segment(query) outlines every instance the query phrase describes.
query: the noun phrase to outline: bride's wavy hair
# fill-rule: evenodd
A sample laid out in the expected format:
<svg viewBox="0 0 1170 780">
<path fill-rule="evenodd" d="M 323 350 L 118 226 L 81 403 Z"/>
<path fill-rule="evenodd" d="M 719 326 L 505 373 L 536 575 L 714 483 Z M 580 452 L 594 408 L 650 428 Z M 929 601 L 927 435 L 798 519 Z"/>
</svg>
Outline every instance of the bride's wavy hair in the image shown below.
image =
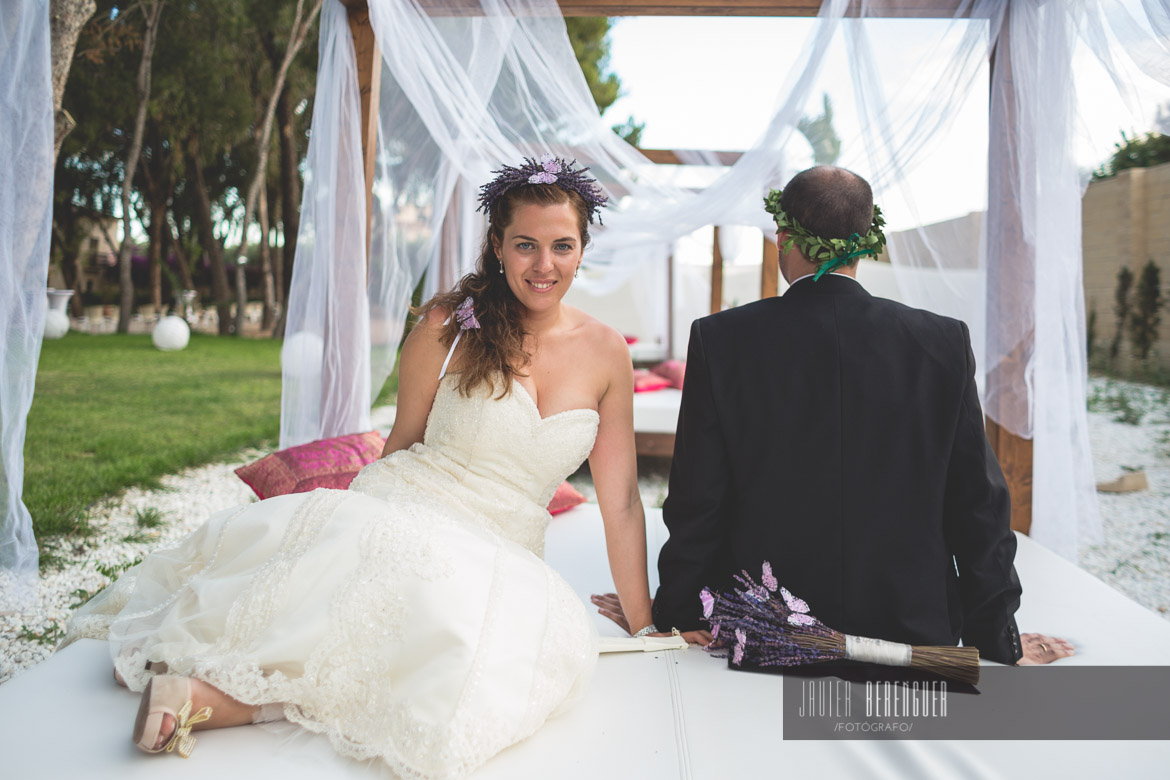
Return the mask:
<svg viewBox="0 0 1170 780">
<path fill-rule="evenodd" d="M 582 250 L 588 245 L 590 207 L 580 195 L 553 184 L 528 184 L 512 188 L 492 202 L 489 214 L 489 223 L 474 272 L 467 274 L 449 291 L 438 294 L 412 312 L 421 318 L 436 309 L 449 315 L 468 297 L 473 299 L 475 316 L 482 327 L 465 331 L 461 339 L 464 351 L 460 359 L 458 389 L 465 397 L 481 384 L 487 383 L 495 389 L 497 380 L 503 380 L 499 398 L 511 392 L 513 378 L 530 363 L 531 357 L 524 349 L 524 338 L 529 335 L 521 325 L 526 309 L 510 288 L 493 244 L 493 239 L 502 245 L 505 229 L 511 224 L 517 207 L 524 205 L 552 206 L 568 202 L 576 213 Z M 449 349 L 460 330 L 460 324 L 450 315 L 440 334 L 440 342 Z"/>
</svg>

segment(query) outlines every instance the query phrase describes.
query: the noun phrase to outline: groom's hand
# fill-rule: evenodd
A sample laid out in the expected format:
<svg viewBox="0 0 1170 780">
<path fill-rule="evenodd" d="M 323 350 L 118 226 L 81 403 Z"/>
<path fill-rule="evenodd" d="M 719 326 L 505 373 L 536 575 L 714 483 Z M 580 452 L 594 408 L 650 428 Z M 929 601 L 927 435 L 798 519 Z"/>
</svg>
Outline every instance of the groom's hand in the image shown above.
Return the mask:
<svg viewBox="0 0 1170 780">
<path fill-rule="evenodd" d="M 1035 665 L 1043 665 L 1075 654 L 1075 648 L 1067 640 L 1034 633 L 1020 634 L 1023 655 L 1017 663 L 1018 666 Z"/>
<path fill-rule="evenodd" d="M 628 621 L 625 616 L 618 596 L 613 593 L 599 595 L 595 594 L 591 596 L 592 603 L 598 607 L 598 612 L 613 621 L 626 632 L 632 634 Z M 682 638 L 690 644 L 697 644 L 705 646 L 712 642 L 713 638 L 709 632 L 704 630 L 681 632 Z M 649 636 L 664 637 L 671 637 L 671 632 L 660 632 Z"/>
</svg>

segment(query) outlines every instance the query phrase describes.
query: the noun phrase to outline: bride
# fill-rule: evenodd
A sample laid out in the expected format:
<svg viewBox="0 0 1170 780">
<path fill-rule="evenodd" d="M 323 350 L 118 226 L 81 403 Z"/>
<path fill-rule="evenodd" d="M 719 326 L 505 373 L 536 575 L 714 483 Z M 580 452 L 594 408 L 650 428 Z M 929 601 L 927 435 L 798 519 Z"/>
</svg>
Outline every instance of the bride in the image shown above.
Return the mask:
<svg viewBox="0 0 1170 780">
<path fill-rule="evenodd" d="M 609 561 L 624 613 L 637 636 L 652 633 L 643 512 L 637 486 L 632 420 L 632 367 L 625 341 L 617 332 L 562 302 L 580 265 L 592 218 L 606 202 L 595 182 L 571 163 L 549 156 L 504 169 L 480 193 L 490 223 L 475 272 L 426 304 L 402 351 L 397 416 L 381 459 L 363 469 L 347 491 L 325 490 L 277 497 L 218 513 L 173 549 L 155 552 L 76 614 L 69 635 L 109 639 L 117 679 L 143 695 L 133 731 L 133 741 L 144 751 L 191 753 L 195 731 L 282 718 L 328 736 L 337 751 L 356 758 L 379 757 L 403 777 L 443 778 L 465 776 L 497 752 L 528 736 L 586 683 L 596 660 L 596 633 L 583 602 L 542 559 L 547 503 L 560 482 L 588 456 L 603 517 Z"/>
</svg>

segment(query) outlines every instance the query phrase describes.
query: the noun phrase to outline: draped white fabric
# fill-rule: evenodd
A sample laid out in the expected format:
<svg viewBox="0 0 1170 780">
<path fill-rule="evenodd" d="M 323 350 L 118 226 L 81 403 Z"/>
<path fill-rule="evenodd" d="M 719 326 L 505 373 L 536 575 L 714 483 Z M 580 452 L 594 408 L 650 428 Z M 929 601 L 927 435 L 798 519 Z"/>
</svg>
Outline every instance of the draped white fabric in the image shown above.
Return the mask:
<svg viewBox="0 0 1170 780">
<path fill-rule="evenodd" d="M 777 108 L 755 144 L 706 187 L 685 188 L 610 131 L 595 109 L 554 0 L 482 0 L 456 4 L 413 0 L 370 0 L 370 16 L 383 59 L 367 299 L 321 278 L 362 256 L 352 237 L 343 245 L 321 240 L 335 231 L 355 232 L 362 225 L 357 107 L 353 65 L 345 58 L 349 34 L 339 1 L 328 0 L 321 22 L 322 50 L 302 226 L 295 271 L 289 334 L 299 371 L 286 359 L 282 446 L 367 428 L 369 402 L 393 368 L 411 292 L 425 275 L 424 295 L 446 287 L 471 267 L 482 239 L 483 219 L 475 210 L 476 189 L 497 166 L 550 151 L 588 164 L 612 198 L 574 290 L 610 293 L 635 278 L 658 285 L 677 241 L 706 225 L 771 227 L 760 198 L 795 173 L 798 120 L 820 101 L 837 63 L 847 62 L 860 137 L 846 140 L 840 163 L 869 178 L 892 226 L 910 226 L 889 247 L 901 300 L 966 320 L 982 366 L 987 413 L 1007 430 L 1034 440 L 1033 536 L 1066 557 L 1075 557 L 1078 541 L 1100 534 L 1086 430 L 1084 312 L 1080 265 L 1080 181 L 1072 155 L 1078 103 L 1070 66 L 1075 47 L 1087 45 L 1124 91 L 1128 67 L 1167 83 L 1167 2 L 1145 0 L 1140 9 L 1112 0 L 1067 2 L 961 0 L 952 19 L 915 22 L 913 46 L 884 38 L 894 21 L 880 17 L 892 4 L 826 0 L 808 35 L 783 41 L 801 51 L 788 75 L 748 74 Z M 974 101 L 990 131 L 988 146 L 961 152 L 981 164 L 974 178 L 957 175 L 945 185 L 982 193 L 987 212 L 955 225 L 924 225 L 917 214 L 939 194 L 919 173 L 940 164 L 937 151 Z M 664 290 L 649 290 L 646 320 L 666 327 Z M 311 340 L 344 332 L 348 346 Z M 1124 67 L 1109 39 L 1124 42 Z M 368 324 L 369 348 L 355 331 Z M 326 386 L 324 377 L 349 378 Z"/>
<path fill-rule="evenodd" d="M 360 107 L 354 50 L 343 6 L 331 1 L 322 8 L 319 69 L 322 79 L 315 99 L 311 140 L 305 167 L 305 183 L 282 361 L 283 377 L 281 447 L 325 437 L 330 427 L 340 424 L 347 432 L 369 430 L 370 321 L 366 294 L 366 205 L 360 127 Z"/>
<path fill-rule="evenodd" d="M 0 7 L 0 97 L 0 505 L 0 613 L 27 606 L 35 595 L 38 555 L 29 513 L 22 500 L 24 472 L 23 454 L 27 414 L 31 404 L 47 306 L 46 283 L 49 254 L 53 166 L 53 122 L 51 93 L 48 0 L 6 0 Z"/>
</svg>

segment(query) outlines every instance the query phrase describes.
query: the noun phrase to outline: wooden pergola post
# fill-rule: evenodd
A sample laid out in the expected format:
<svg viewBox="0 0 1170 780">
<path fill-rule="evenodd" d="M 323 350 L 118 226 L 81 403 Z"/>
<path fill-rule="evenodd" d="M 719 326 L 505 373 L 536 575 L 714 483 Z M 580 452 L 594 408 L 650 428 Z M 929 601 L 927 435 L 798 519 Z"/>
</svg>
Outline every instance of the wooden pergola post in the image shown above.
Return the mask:
<svg viewBox="0 0 1170 780">
<path fill-rule="evenodd" d="M 1011 77 L 1009 12 L 1005 17 L 991 60 L 991 104 L 989 108 L 989 149 L 987 233 L 987 289 L 999 293 L 987 297 L 986 353 L 1004 356 L 997 365 L 985 367 L 990 385 L 993 381 L 1002 391 L 987 398 L 987 435 L 1007 480 L 1012 502 L 1012 528 L 1023 533 L 1030 532 L 1032 502 L 1033 440 L 1019 437 L 993 420 L 1027 420 L 1028 400 L 1024 371 L 1034 349 L 1035 328 L 1021 334 L 1009 325 L 1027 318 L 1027 309 L 1033 306 L 1035 282 L 1035 252 L 1025 239 L 1021 206 L 1013 184 L 1019 181 L 1014 84 Z"/>
<path fill-rule="evenodd" d="M 779 248 L 774 238 L 765 233 L 763 240 L 761 279 L 761 299 L 778 296 L 779 264 Z"/>
<path fill-rule="evenodd" d="M 373 186 L 382 66 L 380 50 L 369 20 L 368 0 L 341 0 L 346 9 L 354 46 L 362 115 L 361 136 L 366 195 L 366 247 L 369 252 L 371 234 Z"/>
<path fill-rule="evenodd" d="M 711 275 L 710 310 L 712 314 L 722 310 L 723 267 L 724 261 L 720 244 L 720 227 L 716 225 L 713 230 L 712 264 Z"/>
</svg>

